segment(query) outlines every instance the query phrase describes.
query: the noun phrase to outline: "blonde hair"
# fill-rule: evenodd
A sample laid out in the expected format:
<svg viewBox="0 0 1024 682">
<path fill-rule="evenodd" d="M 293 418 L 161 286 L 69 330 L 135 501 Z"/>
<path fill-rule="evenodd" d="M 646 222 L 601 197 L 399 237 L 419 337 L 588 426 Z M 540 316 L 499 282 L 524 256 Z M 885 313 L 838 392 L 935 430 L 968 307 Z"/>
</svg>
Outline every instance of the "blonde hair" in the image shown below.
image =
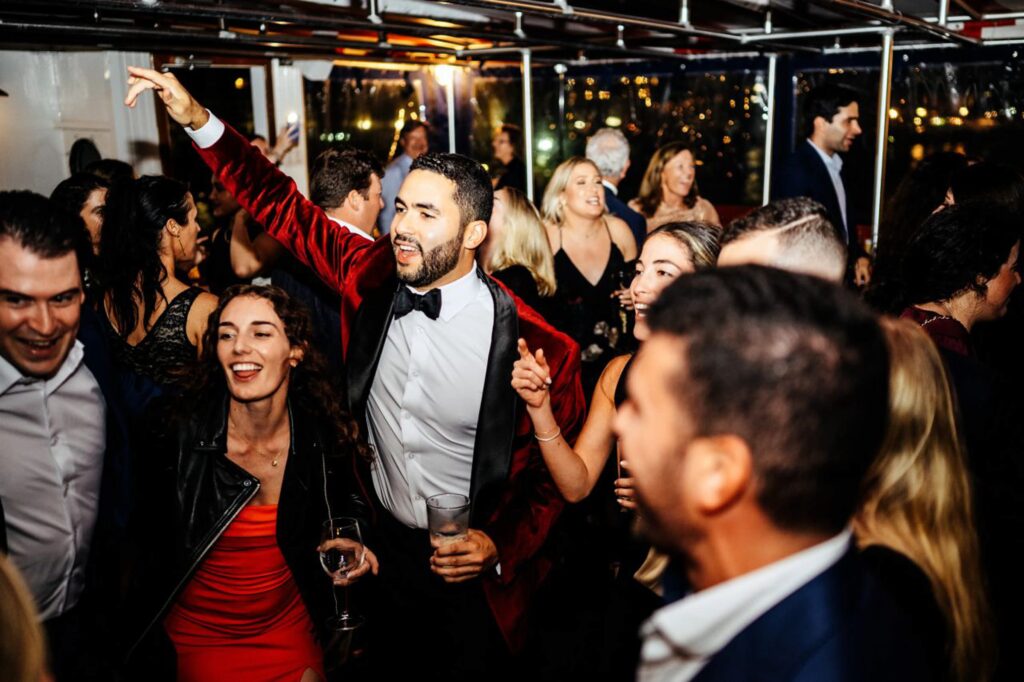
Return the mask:
<svg viewBox="0 0 1024 682">
<path fill-rule="evenodd" d="M 569 183 L 569 179 L 574 169 L 581 164 L 589 164 L 600 176 L 600 171 L 594 161 L 578 156 L 573 156 L 558 165 L 545 189 L 541 205 L 541 213 L 543 220 L 554 225 L 561 225 L 564 219 L 564 207 L 560 196 Z"/>
<path fill-rule="evenodd" d="M 485 268 L 490 272 L 496 272 L 514 265 L 521 265 L 529 271 L 537 285 L 538 293 L 543 297 L 553 296 L 556 289 L 553 255 L 537 210 L 522 191 L 512 187 L 506 187 L 498 191 L 504 191 L 507 197 L 504 215 L 504 234 L 501 242 L 495 244 Z"/>
<path fill-rule="evenodd" d="M 937 602 L 945 617 L 951 645 L 948 652 L 954 679 L 962 681 L 986 679 L 991 664 L 989 623 L 972 508 L 972 493 L 954 417 L 953 400 L 942 358 L 925 332 L 910 320 L 882 319 L 890 356 L 890 423 L 881 451 L 865 479 L 865 497 L 853 523 L 860 545 L 880 544 L 907 556 L 927 575 Z"/>
<path fill-rule="evenodd" d="M 0 553 L 0 679 L 10 682 L 38 682 L 46 672 L 45 653 L 45 643 L 32 599 L 25 584 L 15 567 Z"/>
<path fill-rule="evenodd" d="M 643 177 L 637 198 L 642 214 L 647 218 L 653 217 L 663 200 L 662 191 L 662 175 L 666 164 L 673 158 L 684 151 L 689 151 L 696 162 L 696 157 L 688 145 L 682 142 L 671 142 L 660 147 L 656 150 L 649 163 Z M 688 208 L 694 208 L 700 195 L 695 176 L 689 192 L 683 200 L 684 205 Z"/>
</svg>

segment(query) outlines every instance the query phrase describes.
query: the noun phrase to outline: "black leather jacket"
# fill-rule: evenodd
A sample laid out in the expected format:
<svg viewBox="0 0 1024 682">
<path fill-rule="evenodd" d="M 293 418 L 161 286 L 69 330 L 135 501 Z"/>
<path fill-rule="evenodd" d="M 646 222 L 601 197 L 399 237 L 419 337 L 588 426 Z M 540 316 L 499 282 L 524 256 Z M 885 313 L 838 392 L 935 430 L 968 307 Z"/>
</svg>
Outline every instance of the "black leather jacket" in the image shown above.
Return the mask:
<svg viewBox="0 0 1024 682">
<path fill-rule="evenodd" d="M 129 671 L 143 665 L 149 679 L 173 673 L 173 651 L 160 623 L 205 556 L 231 522 L 259 491 L 260 481 L 226 457 L 228 398 L 224 395 L 194 410 L 190 418 L 173 422 L 168 434 L 154 443 L 156 451 L 147 456 L 149 467 L 138 494 L 142 501 L 132 526 L 139 558 L 131 573 L 125 635 Z M 322 570 L 316 550 L 323 521 L 333 516 L 355 516 L 366 529 L 365 502 L 357 491 L 353 454 L 328 452 L 317 418 L 290 404 L 292 447 L 286 462 L 277 515 L 277 543 L 291 571 L 322 642 L 325 622 L 333 608 L 330 580 Z"/>
</svg>

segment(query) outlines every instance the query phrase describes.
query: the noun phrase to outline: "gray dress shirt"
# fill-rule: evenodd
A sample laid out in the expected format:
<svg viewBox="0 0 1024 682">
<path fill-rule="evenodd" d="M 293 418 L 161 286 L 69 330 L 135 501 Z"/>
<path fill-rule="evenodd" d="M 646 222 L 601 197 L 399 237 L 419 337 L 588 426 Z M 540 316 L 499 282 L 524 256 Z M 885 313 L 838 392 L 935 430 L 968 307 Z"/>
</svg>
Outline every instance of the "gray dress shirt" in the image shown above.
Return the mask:
<svg viewBox="0 0 1024 682">
<path fill-rule="evenodd" d="M 395 215 L 395 199 L 402 183 L 411 170 L 412 158 L 403 153 L 388 164 L 385 170 L 385 175 L 382 181 L 382 197 L 384 206 L 379 215 L 378 224 L 380 234 L 384 235 L 389 233 L 391 224 Z"/>
<path fill-rule="evenodd" d="M 390 323 L 367 403 L 369 441 L 376 451 L 372 472 L 375 489 L 383 505 L 402 523 L 412 528 L 427 528 L 425 498 L 438 493 L 459 493 L 469 497 L 474 449 L 494 319 L 494 303 L 489 291 L 474 269 L 470 273 L 440 289 L 442 306 L 437 321 L 416 310 Z"/>
<path fill-rule="evenodd" d="M 98 383 L 83 361 L 83 345 L 77 341 L 55 376 L 45 380 L 24 376 L 4 358 L 0 356 L 0 493 L 6 518 L 10 558 L 25 578 L 43 621 L 60 615 L 76 605 L 84 586 L 84 574 L 96 519 L 106 437 L 106 405 Z"/>
</svg>

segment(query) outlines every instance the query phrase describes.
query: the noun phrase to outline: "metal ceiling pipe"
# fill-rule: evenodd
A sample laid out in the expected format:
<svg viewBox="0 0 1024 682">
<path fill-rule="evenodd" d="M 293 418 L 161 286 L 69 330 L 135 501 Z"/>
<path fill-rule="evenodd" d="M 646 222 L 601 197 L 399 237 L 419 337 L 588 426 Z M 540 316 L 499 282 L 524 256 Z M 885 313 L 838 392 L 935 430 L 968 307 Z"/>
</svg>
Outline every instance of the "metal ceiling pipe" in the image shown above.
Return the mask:
<svg viewBox="0 0 1024 682">
<path fill-rule="evenodd" d="M 496 10 L 515 11 L 554 18 L 559 18 L 581 23 L 595 23 L 616 25 L 621 24 L 628 26 L 683 35 L 697 35 L 738 42 L 739 37 L 733 34 L 688 26 L 679 23 L 602 11 L 576 7 L 571 7 L 571 15 L 564 13 L 560 6 L 534 0 L 445 0 L 452 5 L 479 7 Z"/>
<path fill-rule="evenodd" d="M 890 107 L 893 69 L 893 41 L 894 31 L 890 30 L 882 35 L 881 62 L 879 80 L 875 169 L 873 191 L 872 226 L 872 248 L 876 247 L 878 243 L 880 223 L 883 205 L 883 196 L 888 140 L 889 118 L 888 111 Z"/>
<path fill-rule="evenodd" d="M 949 7 L 950 0 L 939 0 L 938 26 L 946 27 L 948 23 Z"/>
<path fill-rule="evenodd" d="M 881 33 L 889 29 L 884 26 L 862 26 L 856 27 L 786 32 L 782 33 L 771 32 L 761 33 L 743 33 L 741 42 L 745 43 L 754 42 L 762 42 L 780 40 L 840 36 L 844 35 L 873 34 Z"/>
<path fill-rule="evenodd" d="M 917 29 L 945 38 L 956 40 L 975 45 L 979 44 L 978 40 L 961 34 L 946 27 L 933 24 L 915 16 L 905 14 L 860 0 L 811 0 L 814 4 L 824 7 L 836 7 L 884 21 Z"/>
<path fill-rule="evenodd" d="M 522 78 L 523 112 L 524 161 L 526 168 L 526 193 L 529 200 L 534 202 L 533 137 L 532 81 L 532 57 L 530 49 L 523 49 L 521 53 L 522 57 Z"/>
<path fill-rule="evenodd" d="M 768 119 L 766 127 L 765 142 L 765 150 L 763 172 L 762 205 L 770 202 L 771 177 L 773 165 L 773 155 L 776 102 L 777 68 L 777 55 L 771 53 L 768 57 L 768 73 L 767 96 Z"/>
</svg>

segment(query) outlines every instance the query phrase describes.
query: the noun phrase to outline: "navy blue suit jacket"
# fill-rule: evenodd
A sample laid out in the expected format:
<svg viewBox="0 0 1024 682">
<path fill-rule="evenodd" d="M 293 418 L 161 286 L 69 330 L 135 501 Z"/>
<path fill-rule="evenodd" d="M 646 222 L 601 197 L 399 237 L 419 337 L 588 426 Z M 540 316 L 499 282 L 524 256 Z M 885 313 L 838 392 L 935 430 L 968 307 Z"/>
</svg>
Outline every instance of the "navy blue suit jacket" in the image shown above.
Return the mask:
<svg viewBox="0 0 1024 682">
<path fill-rule="evenodd" d="M 693 682 L 782 682 L 924 681 L 940 679 L 946 655 L 906 607 L 897 583 L 885 584 L 878 574 L 867 568 L 855 549 L 851 548 L 840 561 L 799 589 L 752 623 L 715 655 L 695 678 Z"/>
<path fill-rule="evenodd" d="M 647 234 L 647 227 L 646 220 L 643 215 L 631 208 L 609 189 L 605 185 L 605 200 L 607 208 L 609 212 L 625 221 L 628 225 L 635 238 L 638 253 L 642 246 Z"/>
<path fill-rule="evenodd" d="M 845 210 L 852 224 L 847 226 L 843 220 L 838 198 L 826 165 L 810 142 L 805 140 L 799 143 L 795 151 L 784 163 L 779 171 L 774 198 L 808 197 L 822 204 L 826 209 L 830 222 L 844 234 L 852 257 L 863 255 L 863 250 L 856 238 L 856 231 L 848 193 Z"/>
</svg>

